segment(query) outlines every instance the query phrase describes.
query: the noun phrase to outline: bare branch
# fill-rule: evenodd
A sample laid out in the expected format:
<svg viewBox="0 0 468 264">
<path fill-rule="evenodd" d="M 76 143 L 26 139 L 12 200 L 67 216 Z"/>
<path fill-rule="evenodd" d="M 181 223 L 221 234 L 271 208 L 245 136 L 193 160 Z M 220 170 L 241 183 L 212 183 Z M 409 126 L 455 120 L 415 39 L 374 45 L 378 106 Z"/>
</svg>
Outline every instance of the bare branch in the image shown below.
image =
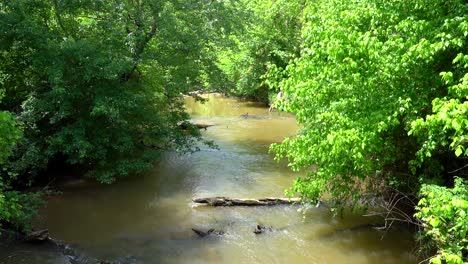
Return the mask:
<svg viewBox="0 0 468 264">
<path fill-rule="evenodd" d="M 455 173 L 464 169 L 468 167 L 468 164 L 467 164 L 462 167 L 450 172 L 447 172 L 450 174 Z"/>
</svg>

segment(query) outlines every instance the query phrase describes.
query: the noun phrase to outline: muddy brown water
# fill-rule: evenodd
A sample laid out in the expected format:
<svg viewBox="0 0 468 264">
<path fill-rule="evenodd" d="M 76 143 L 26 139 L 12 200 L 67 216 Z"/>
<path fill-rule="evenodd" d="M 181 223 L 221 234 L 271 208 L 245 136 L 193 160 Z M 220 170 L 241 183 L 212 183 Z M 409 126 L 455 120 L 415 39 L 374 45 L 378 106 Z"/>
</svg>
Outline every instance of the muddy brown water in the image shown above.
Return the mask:
<svg viewBox="0 0 468 264">
<path fill-rule="evenodd" d="M 214 196 L 227 196 L 245 198 L 281 196 L 300 173 L 290 172 L 285 162 L 277 163 L 268 152 L 269 145 L 297 132 L 298 127 L 293 116 L 276 112 L 269 113 L 266 106 L 213 94 L 206 97 L 210 100 L 202 104 L 187 97 L 186 106 L 194 121 L 215 125 L 202 132 L 205 138 L 211 139 L 218 145 L 219 149 L 202 146 L 199 152 L 180 156 L 175 153 L 167 153 L 152 171 L 141 177 L 134 177 L 106 187 L 82 182 L 67 183 L 61 186 L 62 195 L 53 197 L 49 200 L 36 223 L 37 228 L 49 228 L 52 237 L 64 241 L 83 254 L 98 259 L 119 260 L 123 263 L 357 263 L 418 263 L 413 253 L 414 246 L 411 232 L 398 228 L 385 233 L 369 228 L 353 228 L 376 220 L 349 213 L 342 218 L 334 218 L 327 208 L 294 206 L 250 207 L 194 207 L 190 200 L 195 197 Z M 71 263 L 67 258 L 54 251 L 30 246 L 0 243 L 0 263 Z M 224 235 L 199 238 L 191 228 L 206 230 L 213 228 L 222 231 Z M 257 235 L 252 232 L 257 224 L 271 226 L 273 231 Z"/>
</svg>

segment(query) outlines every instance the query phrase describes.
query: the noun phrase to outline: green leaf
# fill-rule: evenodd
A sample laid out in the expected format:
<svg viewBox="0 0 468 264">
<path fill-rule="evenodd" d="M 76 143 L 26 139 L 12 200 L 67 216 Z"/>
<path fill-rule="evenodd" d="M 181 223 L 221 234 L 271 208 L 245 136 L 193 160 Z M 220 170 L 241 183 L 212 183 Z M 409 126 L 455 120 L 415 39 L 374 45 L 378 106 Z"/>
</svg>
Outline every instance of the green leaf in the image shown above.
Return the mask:
<svg viewBox="0 0 468 264">
<path fill-rule="evenodd" d="M 458 158 L 463 152 L 463 151 L 461 147 L 460 146 L 455 150 L 455 154 Z"/>
<path fill-rule="evenodd" d="M 435 228 L 438 227 L 440 222 L 439 219 L 435 218 L 432 218 L 429 223 L 430 223 L 431 226 Z"/>
<path fill-rule="evenodd" d="M 431 258 L 430 262 L 433 264 L 442 264 L 442 262 L 439 256 L 438 256 L 434 258 Z"/>
</svg>

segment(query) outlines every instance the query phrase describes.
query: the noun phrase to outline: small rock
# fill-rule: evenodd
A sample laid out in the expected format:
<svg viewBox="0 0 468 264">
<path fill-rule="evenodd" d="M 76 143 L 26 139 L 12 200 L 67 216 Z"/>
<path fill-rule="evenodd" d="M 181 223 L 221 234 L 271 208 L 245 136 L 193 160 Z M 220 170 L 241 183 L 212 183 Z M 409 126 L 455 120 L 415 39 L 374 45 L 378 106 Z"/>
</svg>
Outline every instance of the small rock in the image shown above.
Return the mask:
<svg viewBox="0 0 468 264">
<path fill-rule="evenodd" d="M 260 224 L 258 224 L 254 230 L 253 232 L 256 234 L 260 234 L 265 232 L 266 231 L 272 231 L 272 227 L 271 226 L 267 227 Z"/>
</svg>

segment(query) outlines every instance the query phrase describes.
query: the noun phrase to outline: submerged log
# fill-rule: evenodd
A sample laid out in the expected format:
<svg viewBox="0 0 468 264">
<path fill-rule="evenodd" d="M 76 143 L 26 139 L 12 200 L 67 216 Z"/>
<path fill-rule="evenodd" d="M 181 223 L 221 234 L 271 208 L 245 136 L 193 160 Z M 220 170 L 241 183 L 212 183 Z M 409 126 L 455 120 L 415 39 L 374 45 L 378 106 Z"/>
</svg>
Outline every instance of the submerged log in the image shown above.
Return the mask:
<svg viewBox="0 0 468 264">
<path fill-rule="evenodd" d="M 197 127 L 199 129 L 203 129 L 207 130 L 208 127 L 214 126 L 213 124 L 209 124 L 197 123 L 193 123 L 193 125 Z"/>
<path fill-rule="evenodd" d="M 214 126 L 214 124 L 195 123 L 190 123 L 192 122 L 183 121 L 185 122 L 182 122 L 178 125 L 180 129 L 185 130 L 189 130 L 191 126 L 192 127 L 195 127 L 199 129 L 203 129 L 207 130 L 208 127 Z"/>
<path fill-rule="evenodd" d="M 25 241 L 30 242 L 40 242 L 49 241 L 53 241 L 50 237 L 50 235 L 48 229 L 44 229 L 44 230 L 35 231 L 30 233 L 25 237 Z"/>
<path fill-rule="evenodd" d="M 197 198 L 193 199 L 194 203 L 210 205 L 211 206 L 266 206 L 279 205 L 299 203 L 301 200 L 298 198 L 272 198 L 250 199 L 231 198 L 227 197 L 209 197 L 207 198 Z"/>
<path fill-rule="evenodd" d="M 367 224 L 369 223 L 355 226 L 349 228 L 345 228 L 334 230 L 331 232 L 320 236 L 320 239 L 327 239 L 339 236 L 342 236 L 348 233 L 360 232 L 365 231 L 363 232 L 370 231 L 383 231 L 381 230 L 386 228 L 378 224 Z"/>
<path fill-rule="evenodd" d="M 224 233 L 224 231 L 217 231 L 214 229 L 210 229 L 206 231 L 203 231 L 199 229 L 193 228 L 192 227 L 192 231 L 193 231 L 200 237 L 205 237 L 209 235 L 223 235 Z"/>
<path fill-rule="evenodd" d="M 267 116 L 259 115 L 252 114 L 247 113 L 243 114 L 242 114 L 239 116 L 245 119 L 267 119 Z"/>
</svg>

